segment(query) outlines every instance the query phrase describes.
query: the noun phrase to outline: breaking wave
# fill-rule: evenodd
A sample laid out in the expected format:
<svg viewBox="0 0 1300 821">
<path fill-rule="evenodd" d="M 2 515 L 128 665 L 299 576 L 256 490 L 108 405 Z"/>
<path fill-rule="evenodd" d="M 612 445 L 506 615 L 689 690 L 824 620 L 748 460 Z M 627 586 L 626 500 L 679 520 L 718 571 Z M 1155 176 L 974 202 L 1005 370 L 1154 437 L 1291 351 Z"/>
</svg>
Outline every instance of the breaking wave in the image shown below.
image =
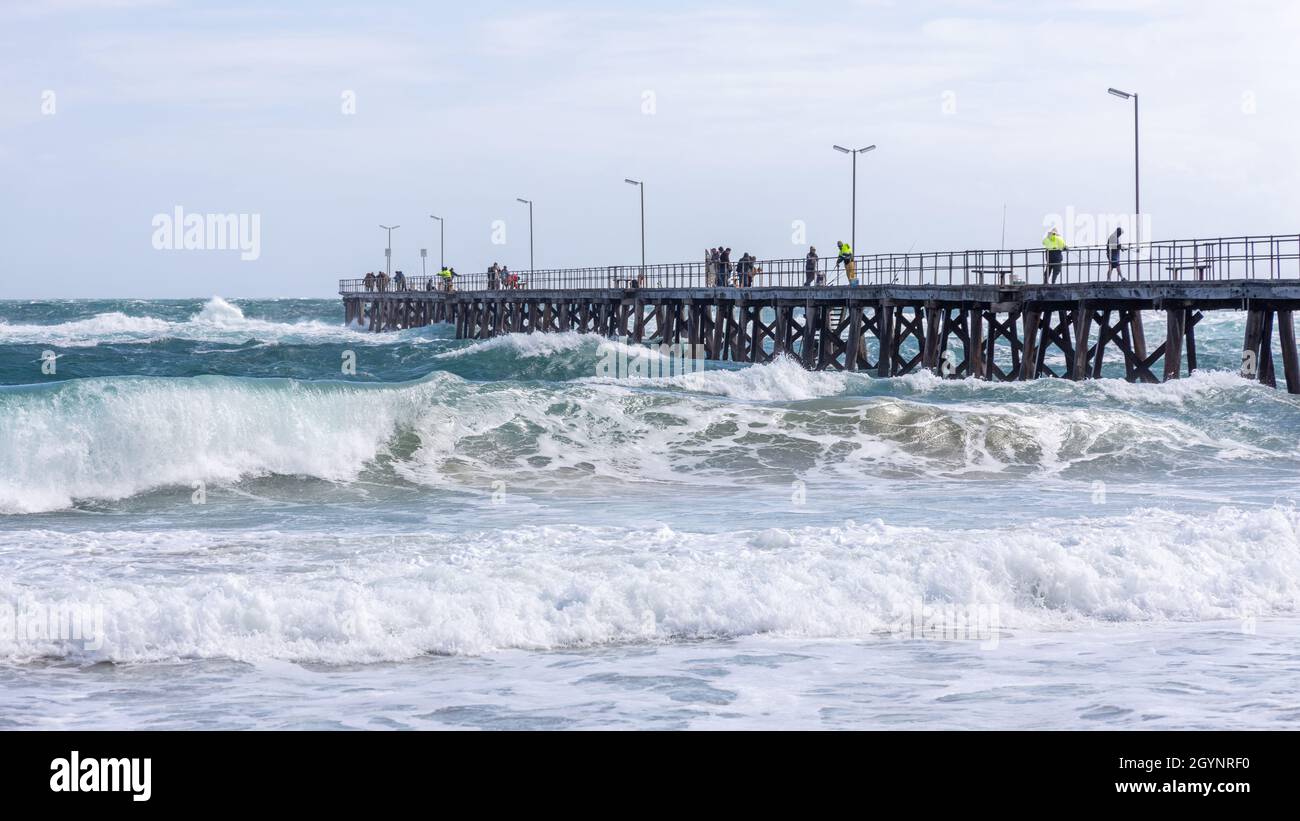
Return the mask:
<svg viewBox="0 0 1300 821">
<path fill-rule="evenodd" d="M 81 533 L 32 532 L 0 534 L 0 551 L 15 539 L 40 541 L 57 553 L 148 554 L 153 562 L 184 556 L 190 569 L 169 579 L 138 580 L 89 565 L 53 568 L 39 580 L 46 602 L 52 595 L 102 613 L 98 647 L 0 636 L 0 658 L 61 657 L 132 662 L 185 658 L 279 659 L 349 663 L 402 660 L 426 654 L 472 654 L 507 648 L 535 649 L 755 635 L 864 639 L 889 634 L 921 603 L 976 603 L 990 609 L 999 628 L 1062 628 L 1098 622 L 1230 619 L 1295 613 L 1300 601 L 1300 512 L 1283 508 L 1246 511 L 1228 506 L 1204 517 L 1145 509 L 1084 522 L 1045 519 L 1021 530 L 894 527 L 877 520 L 836 526 L 737 531 L 719 535 L 685 532 L 662 524 L 639 527 L 522 527 L 504 530 L 369 537 L 363 553 L 350 535 L 245 531 L 236 544 L 225 534 L 198 531 Z M 41 604 L 25 586 L 0 578 L 0 611 L 36 612 Z"/>
<path fill-rule="evenodd" d="M 1227 374 L 1206 373 L 1168 385 L 1136 387 L 1106 380 L 1077 384 L 1050 380 L 1004 388 L 991 402 L 986 384 L 916 377 L 885 393 L 891 383 L 858 375 L 809 373 L 790 362 L 648 379 L 585 378 L 572 382 L 479 382 L 439 370 L 416 382 L 375 384 L 206 376 L 185 378 L 113 377 L 0 389 L 0 513 L 54 511 L 84 500 L 113 500 L 198 481 L 228 483 L 259 476 L 301 476 L 348 483 L 379 460 L 404 481 L 435 487 L 485 488 L 505 474 L 543 491 L 584 480 L 710 485 L 722 477 L 741 482 L 855 482 L 866 476 L 945 478 L 1036 475 L 1080 479 L 1161 475 L 1237 462 L 1293 469 L 1300 456 L 1300 402 L 1279 392 L 1253 387 Z"/>
<path fill-rule="evenodd" d="M 48 324 L 9 323 L 0 319 L 0 344 L 33 344 L 68 348 L 91 347 L 103 344 L 139 344 L 171 339 L 212 342 L 242 342 L 250 340 L 306 343 L 346 339 L 375 343 L 377 337 L 355 328 L 349 329 L 339 324 L 311 320 L 289 323 L 246 317 L 238 306 L 218 296 L 213 296 L 197 312 L 185 320 L 174 320 L 150 316 L 135 316 L 119 311 L 104 312 L 91 317 Z"/>
</svg>

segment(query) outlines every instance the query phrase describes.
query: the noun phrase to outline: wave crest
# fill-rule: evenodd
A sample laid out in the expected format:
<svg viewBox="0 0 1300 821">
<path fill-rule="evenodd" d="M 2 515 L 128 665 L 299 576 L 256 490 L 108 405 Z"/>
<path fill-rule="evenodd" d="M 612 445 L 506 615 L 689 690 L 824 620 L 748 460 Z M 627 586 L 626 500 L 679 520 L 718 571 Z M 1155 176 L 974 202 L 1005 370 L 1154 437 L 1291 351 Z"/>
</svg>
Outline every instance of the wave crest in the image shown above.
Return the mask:
<svg viewBox="0 0 1300 821">
<path fill-rule="evenodd" d="M 38 605 L 33 584 L 50 600 L 68 599 L 104 610 L 104 646 L 91 651 L 56 643 L 18 643 L 0 638 L 0 657 L 56 656 L 130 662 L 183 658 L 279 659 L 344 663 L 402 660 L 429 653 L 456 654 L 753 635 L 861 639 L 888 634 L 920 603 L 997 607 L 996 622 L 1004 629 L 1065 628 L 1103 622 L 1224 619 L 1293 614 L 1300 605 L 1300 514 L 1292 507 L 1249 511 L 1226 507 L 1208 515 L 1191 516 L 1146 509 L 1123 516 L 1085 520 L 1046 519 L 1015 531 L 891 526 L 879 522 L 715 534 L 678 531 L 655 523 L 631 527 L 523 527 L 502 531 L 366 536 L 367 550 L 358 553 L 353 536 L 309 533 L 244 532 L 237 542 L 240 556 L 277 556 L 295 571 L 255 563 L 236 572 L 225 564 L 232 536 L 205 532 L 149 533 L 8 534 L 0 539 L 39 539 L 58 552 L 184 552 L 191 566 L 184 576 L 144 583 L 84 564 L 71 579 L 60 567 L 22 586 L 0 579 L 0 606 L 20 612 Z"/>
</svg>

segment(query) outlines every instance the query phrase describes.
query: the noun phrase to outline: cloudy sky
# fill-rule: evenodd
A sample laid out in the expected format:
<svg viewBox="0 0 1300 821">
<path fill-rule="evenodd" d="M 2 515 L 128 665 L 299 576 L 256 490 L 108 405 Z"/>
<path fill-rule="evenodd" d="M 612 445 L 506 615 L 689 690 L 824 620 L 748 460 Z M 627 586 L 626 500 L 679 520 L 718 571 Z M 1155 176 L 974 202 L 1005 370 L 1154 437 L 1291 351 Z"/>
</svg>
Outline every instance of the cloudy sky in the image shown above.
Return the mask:
<svg viewBox="0 0 1300 821">
<path fill-rule="evenodd" d="M 1157 238 L 1300 232 L 1300 5 L 1289 0 L 1226 3 L 1185 0 L 729 2 L 616 5 L 608 2 L 380 3 L 150 0 L 2 0 L 0 21 L 0 297 L 326 296 L 340 278 L 383 267 L 384 224 L 394 225 L 394 267 L 419 272 L 419 247 L 439 253 L 434 213 L 445 217 L 447 260 L 463 273 L 497 262 L 528 267 L 528 210 L 515 197 L 534 199 L 537 268 L 632 263 L 639 259 L 638 198 L 624 177 L 645 179 L 649 261 L 693 260 L 718 242 L 768 258 L 803 255 L 795 223 L 823 253 L 849 234 L 850 162 L 832 143 L 880 146 L 859 160 L 858 251 L 865 252 L 999 247 L 1005 204 L 1008 246 L 1037 246 L 1047 214 L 1123 214 L 1132 211 L 1132 105 L 1105 94 L 1110 85 L 1141 93 L 1143 206 Z M 154 219 L 179 207 L 188 213 L 257 215 L 260 255 L 245 262 L 236 250 L 156 250 Z"/>
</svg>

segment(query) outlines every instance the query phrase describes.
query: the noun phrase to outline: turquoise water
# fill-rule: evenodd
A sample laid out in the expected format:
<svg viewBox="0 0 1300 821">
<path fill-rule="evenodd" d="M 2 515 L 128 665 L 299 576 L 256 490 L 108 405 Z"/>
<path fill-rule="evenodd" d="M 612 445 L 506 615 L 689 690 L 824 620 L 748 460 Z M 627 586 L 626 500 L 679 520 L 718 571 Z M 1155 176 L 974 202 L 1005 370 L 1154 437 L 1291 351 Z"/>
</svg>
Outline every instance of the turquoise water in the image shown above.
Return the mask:
<svg viewBox="0 0 1300 821">
<path fill-rule="evenodd" d="M 1243 316 L 1213 313 L 1197 328 L 1202 373 L 1167 385 L 1135 385 L 1113 378 L 1008 384 L 807 372 L 786 361 L 654 379 L 611 379 L 598 366 L 619 342 L 566 333 L 457 342 L 446 325 L 377 336 L 344 327 L 338 300 L 0 302 L 0 719 L 13 726 L 600 726 L 603 715 L 618 726 L 1277 726 L 1297 719 L 1287 699 L 1300 682 L 1287 642 L 1300 631 L 1300 400 L 1238 378 Z M 58 604 L 93 615 L 95 641 L 70 641 L 26 626 Z M 945 630 L 973 614 L 988 630 Z M 1155 313 L 1147 317 L 1148 340 L 1164 334 Z"/>
</svg>

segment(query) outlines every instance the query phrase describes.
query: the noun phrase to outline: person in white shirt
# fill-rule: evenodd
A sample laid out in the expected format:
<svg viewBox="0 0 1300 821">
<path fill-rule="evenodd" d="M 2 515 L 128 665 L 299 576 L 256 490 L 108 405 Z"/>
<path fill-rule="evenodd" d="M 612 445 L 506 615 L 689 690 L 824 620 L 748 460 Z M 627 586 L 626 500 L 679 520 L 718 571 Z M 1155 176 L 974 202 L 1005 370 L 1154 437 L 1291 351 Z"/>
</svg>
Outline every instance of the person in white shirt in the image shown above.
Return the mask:
<svg viewBox="0 0 1300 821">
<path fill-rule="evenodd" d="M 1117 227 L 1107 240 L 1107 252 L 1109 264 L 1107 271 L 1107 280 L 1110 280 L 1112 271 L 1122 281 L 1126 280 L 1120 270 L 1119 263 L 1120 253 L 1125 250 L 1121 242 L 1123 231 L 1122 227 Z"/>
</svg>

